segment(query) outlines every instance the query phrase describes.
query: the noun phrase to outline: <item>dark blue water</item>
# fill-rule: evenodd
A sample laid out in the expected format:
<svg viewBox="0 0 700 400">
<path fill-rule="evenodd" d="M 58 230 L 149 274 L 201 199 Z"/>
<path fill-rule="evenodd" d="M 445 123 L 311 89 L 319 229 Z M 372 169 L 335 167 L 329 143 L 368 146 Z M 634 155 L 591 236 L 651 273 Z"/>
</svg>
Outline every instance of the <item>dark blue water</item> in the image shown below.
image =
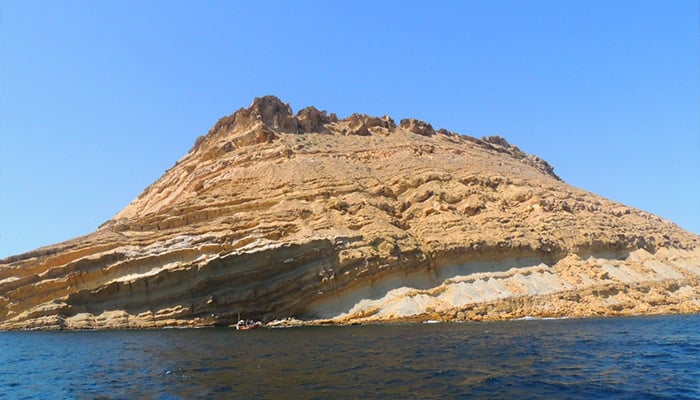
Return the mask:
<svg viewBox="0 0 700 400">
<path fill-rule="evenodd" d="M 434 399 L 457 398 L 559 398 L 700 399 L 700 315 L 630 318 L 511 321 L 506 322 L 267 329 L 243 332 L 227 329 L 67 332 L 0 332 L 0 398 L 121 399 L 144 398 L 162 399 L 219 398 L 403 398 Z"/>
</svg>

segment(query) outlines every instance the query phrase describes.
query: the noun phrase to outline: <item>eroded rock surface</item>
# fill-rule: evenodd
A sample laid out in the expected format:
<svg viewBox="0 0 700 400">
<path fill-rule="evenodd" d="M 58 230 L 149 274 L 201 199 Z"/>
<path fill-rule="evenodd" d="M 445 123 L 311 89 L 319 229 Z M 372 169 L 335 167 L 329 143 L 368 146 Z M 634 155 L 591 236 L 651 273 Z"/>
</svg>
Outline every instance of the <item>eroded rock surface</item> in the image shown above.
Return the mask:
<svg viewBox="0 0 700 400">
<path fill-rule="evenodd" d="M 340 323 L 431 319 L 450 320 L 698 312 L 700 308 L 700 238 L 663 219 L 571 186 L 560 180 L 546 161 L 525 153 L 498 136 L 481 139 L 461 136 L 410 118 L 397 125 L 391 118 L 355 114 L 343 120 L 309 106 L 297 114 L 275 97 L 267 96 L 221 120 L 172 168 L 93 234 L 0 260 L 0 329 L 74 329 L 220 325 L 234 323 L 238 315 L 267 321 L 287 319 Z"/>
</svg>

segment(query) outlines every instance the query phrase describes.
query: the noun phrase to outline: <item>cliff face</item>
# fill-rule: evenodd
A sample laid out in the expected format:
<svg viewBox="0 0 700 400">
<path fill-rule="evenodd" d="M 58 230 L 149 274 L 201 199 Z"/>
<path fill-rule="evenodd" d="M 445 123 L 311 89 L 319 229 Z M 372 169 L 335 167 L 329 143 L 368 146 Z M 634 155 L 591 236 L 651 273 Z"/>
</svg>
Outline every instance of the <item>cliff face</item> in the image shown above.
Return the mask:
<svg viewBox="0 0 700 400">
<path fill-rule="evenodd" d="M 562 182 L 547 162 L 527 154 L 499 137 L 477 139 L 458 135 L 414 119 L 400 121 L 355 114 L 343 120 L 309 106 L 294 115 L 289 106 L 270 96 L 256 99 L 252 105 L 220 120 L 183 158 L 112 219 L 91 234 L 0 261 L 0 325 L 1 329 L 196 326 L 234 323 L 238 315 L 268 320 L 293 317 L 305 320 L 347 322 L 403 320 L 512 318 L 526 316 L 582 316 L 700 311 L 700 238 L 654 215 L 616 203 Z"/>
</svg>

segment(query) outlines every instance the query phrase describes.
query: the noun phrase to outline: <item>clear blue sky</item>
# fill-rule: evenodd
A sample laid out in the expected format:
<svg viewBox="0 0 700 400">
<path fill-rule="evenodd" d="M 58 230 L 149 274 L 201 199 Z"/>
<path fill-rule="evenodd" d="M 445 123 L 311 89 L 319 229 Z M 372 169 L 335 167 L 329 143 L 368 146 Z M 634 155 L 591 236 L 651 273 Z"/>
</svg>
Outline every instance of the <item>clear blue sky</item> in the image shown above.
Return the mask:
<svg viewBox="0 0 700 400">
<path fill-rule="evenodd" d="M 456 1 L 452 2 L 332 1 L 295 2 L 287 1 L 43 1 L 5 0 L 0 3 L 0 258 L 91 232 L 125 206 L 178 159 L 221 117 L 250 104 L 254 97 L 274 93 L 296 110 L 311 104 L 344 117 L 356 112 L 400 118 L 415 117 L 459 133 L 480 137 L 497 133 L 522 149 L 548 160 L 567 183 L 664 217 L 695 233 L 700 233 L 700 13 L 698 1 Z"/>
</svg>

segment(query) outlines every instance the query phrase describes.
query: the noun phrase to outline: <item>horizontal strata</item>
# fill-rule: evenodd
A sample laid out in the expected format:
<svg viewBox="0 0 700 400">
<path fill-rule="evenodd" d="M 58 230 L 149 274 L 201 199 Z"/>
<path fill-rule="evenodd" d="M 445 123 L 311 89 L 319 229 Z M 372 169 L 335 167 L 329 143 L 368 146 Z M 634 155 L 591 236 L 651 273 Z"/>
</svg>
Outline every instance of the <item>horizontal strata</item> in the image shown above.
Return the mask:
<svg viewBox="0 0 700 400">
<path fill-rule="evenodd" d="M 446 320 L 513 318 L 528 316 L 559 317 L 638 314 L 658 312 L 697 312 L 700 308 L 697 283 L 700 276 L 700 251 L 660 250 L 655 255 L 640 249 L 611 259 L 609 254 L 582 258 L 572 254 L 549 266 L 532 257 L 511 258 L 498 261 L 475 261 L 411 270 L 386 267 L 372 274 L 359 272 L 357 277 L 349 280 L 327 273 L 332 270 L 324 261 L 318 262 L 315 255 L 330 250 L 332 243 L 316 242 L 303 246 L 292 246 L 282 249 L 271 243 L 248 254 L 203 261 L 204 267 L 183 267 L 184 263 L 172 262 L 154 270 L 143 269 L 110 281 L 95 291 L 80 291 L 69 296 L 65 302 L 46 302 L 29 313 L 7 321 L 5 328 L 25 328 L 84 329 L 122 327 L 194 326 L 233 323 L 239 312 L 247 312 L 270 320 L 296 317 L 314 323 L 344 323 L 435 319 Z M 318 290 L 312 301 L 307 301 L 298 294 Z M 265 299 L 264 308 L 259 308 L 261 299 Z"/>
<path fill-rule="evenodd" d="M 309 308 L 310 315 L 336 323 L 348 323 L 368 321 L 398 321 L 408 319 L 450 320 L 519 318 L 527 316 L 556 317 L 575 317 L 597 315 L 624 315 L 656 312 L 700 312 L 700 290 L 698 286 L 700 252 L 674 251 L 653 255 L 641 249 L 613 258 L 589 256 L 585 260 L 573 254 L 550 266 L 535 259 L 509 259 L 498 262 L 470 262 L 442 267 L 435 270 L 388 276 L 356 289 L 333 297 L 333 301 L 322 301 Z"/>
<path fill-rule="evenodd" d="M 434 129 L 424 122 L 406 118 L 397 125 L 393 120 L 357 114 L 343 120 L 311 107 L 292 115 L 289 106 L 267 96 L 219 121 L 184 157 L 125 208 L 91 234 L 0 261 L 0 329 L 71 329 L 226 325 L 237 321 L 238 315 L 267 321 L 294 318 L 316 323 L 342 323 L 407 320 L 515 318 L 525 316 L 585 316 L 698 311 L 699 237 L 655 216 L 565 184 L 545 161 L 526 154 L 499 137 L 478 139 Z"/>
</svg>

